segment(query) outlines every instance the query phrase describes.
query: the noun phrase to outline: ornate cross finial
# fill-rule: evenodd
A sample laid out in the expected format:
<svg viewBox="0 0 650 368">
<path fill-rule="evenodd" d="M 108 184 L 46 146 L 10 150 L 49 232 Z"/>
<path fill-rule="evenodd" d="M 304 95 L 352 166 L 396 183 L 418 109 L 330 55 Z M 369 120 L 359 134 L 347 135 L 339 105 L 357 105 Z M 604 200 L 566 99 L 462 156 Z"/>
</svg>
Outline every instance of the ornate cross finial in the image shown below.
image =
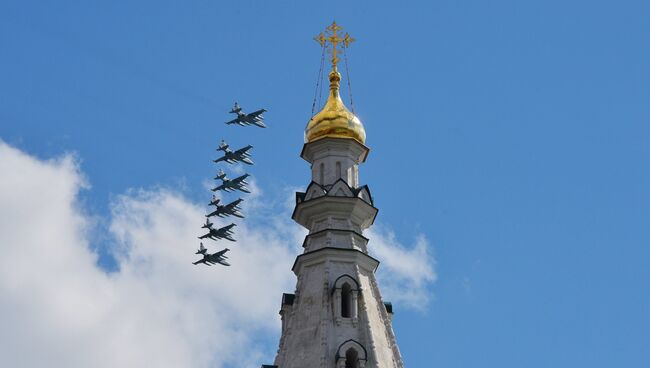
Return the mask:
<svg viewBox="0 0 650 368">
<path fill-rule="evenodd" d="M 332 64 L 332 69 L 335 70 L 337 69 L 337 64 L 339 60 L 337 56 L 339 44 L 342 43 L 342 47 L 346 48 L 356 40 L 347 33 L 341 38 L 338 32 L 344 29 L 335 23 L 337 22 L 332 22 L 332 24 L 326 28 L 325 34 L 322 32 L 314 38 L 322 47 L 326 47 L 331 44 L 331 50 L 332 56 L 331 60 Z"/>
</svg>

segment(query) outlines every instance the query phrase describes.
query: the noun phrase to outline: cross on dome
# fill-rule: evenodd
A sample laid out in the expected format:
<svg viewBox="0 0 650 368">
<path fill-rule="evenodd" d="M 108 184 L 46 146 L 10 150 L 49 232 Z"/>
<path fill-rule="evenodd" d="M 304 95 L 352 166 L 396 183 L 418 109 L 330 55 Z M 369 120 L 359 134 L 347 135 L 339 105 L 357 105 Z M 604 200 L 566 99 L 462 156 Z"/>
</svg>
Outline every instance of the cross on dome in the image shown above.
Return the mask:
<svg viewBox="0 0 650 368">
<path fill-rule="evenodd" d="M 322 47 L 331 47 L 331 52 L 332 56 L 331 61 L 333 70 L 337 70 L 338 58 L 338 47 L 342 42 L 342 47 L 346 48 L 356 40 L 346 32 L 344 36 L 340 38 L 339 32 L 344 29 L 338 25 L 334 20 L 331 25 L 327 27 L 325 32 L 322 32 L 314 38 Z"/>
<path fill-rule="evenodd" d="M 360 120 L 351 112 L 346 108 L 339 94 L 341 76 L 337 69 L 339 47 L 342 48 L 345 56 L 345 49 L 356 40 L 347 33 L 343 35 L 339 33 L 343 28 L 339 26 L 336 22 L 332 22 L 326 29 L 314 38 L 321 46 L 324 49 L 330 47 L 332 56 L 331 60 L 332 66 L 332 70 L 329 74 L 328 78 L 330 82 L 328 98 L 322 109 L 315 115 L 310 120 L 305 130 L 305 142 L 308 143 L 323 138 L 350 138 L 355 140 L 362 144 L 365 144 L 366 135 L 365 130 Z"/>
</svg>

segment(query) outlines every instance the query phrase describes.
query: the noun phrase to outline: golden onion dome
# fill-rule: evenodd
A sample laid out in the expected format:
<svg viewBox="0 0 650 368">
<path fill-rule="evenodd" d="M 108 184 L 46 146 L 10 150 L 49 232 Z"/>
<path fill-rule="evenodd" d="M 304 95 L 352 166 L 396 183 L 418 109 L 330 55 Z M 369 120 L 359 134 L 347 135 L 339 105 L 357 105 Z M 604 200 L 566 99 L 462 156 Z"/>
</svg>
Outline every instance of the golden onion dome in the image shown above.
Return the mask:
<svg viewBox="0 0 650 368">
<path fill-rule="evenodd" d="M 328 137 L 337 138 L 349 138 L 354 139 L 364 145 L 366 137 L 365 130 L 360 120 L 352 113 L 347 109 L 340 97 L 339 90 L 341 76 L 335 68 L 329 73 L 330 89 L 327 101 L 323 109 L 311 118 L 305 130 L 305 143 L 313 142 L 319 139 Z"/>
</svg>

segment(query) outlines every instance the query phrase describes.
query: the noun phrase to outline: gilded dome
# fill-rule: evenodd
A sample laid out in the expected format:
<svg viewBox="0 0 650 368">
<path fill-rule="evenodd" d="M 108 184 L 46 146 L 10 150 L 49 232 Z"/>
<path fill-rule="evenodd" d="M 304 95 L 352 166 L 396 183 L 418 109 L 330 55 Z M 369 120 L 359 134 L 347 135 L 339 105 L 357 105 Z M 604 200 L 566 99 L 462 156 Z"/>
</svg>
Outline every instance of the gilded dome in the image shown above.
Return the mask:
<svg viewBox="0 0 650 368">
<path fill-rule="evenodd" d="M 305 144 L 326 137 L 341 138 L 349 138 L 354 139 L 364 145 L 366 137 L 365 130 L 360 120 L 352 113 L 347 109 L 340 97 L 339 92 L 339 86 L 341 75 L 334 69 L 329 75 L 330 85 L 329 95 L 326 103 L 322 110 L 312 117 L 305 130 Z"/>
</svg>

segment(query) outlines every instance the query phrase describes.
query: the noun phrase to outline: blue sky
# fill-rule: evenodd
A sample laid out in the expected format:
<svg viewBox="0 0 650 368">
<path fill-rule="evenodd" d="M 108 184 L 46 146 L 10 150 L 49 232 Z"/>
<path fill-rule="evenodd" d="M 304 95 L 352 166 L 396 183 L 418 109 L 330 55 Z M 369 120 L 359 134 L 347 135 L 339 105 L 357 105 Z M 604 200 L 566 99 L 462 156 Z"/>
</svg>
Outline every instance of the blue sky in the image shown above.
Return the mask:
<svg viewBox="0 0 650 368">
<path fill-rule="evenodd" d="M 334 19 L 358 40 L 348 51 L 355 109 L 366 128 L 371 154 L 361 170 L 361 182 L 369 184 L 380 213 L 377 221 L 407 243 L 425 235 L 435 256 L 438 280 L 426 289 L 434 297 L 423 311 L 396 308 L 394 326 L 407 367 L 589 367 L 644 366 L 650 359 L 650 169 L 650 48 L 650 3 L 642 1 L 440 1 L 387 3 L 377 2 L 169 2 L 5 1 L 0 4 L 0 140 L 42 160 L 74 152 L 91 187 L 81 193 L 85 212 L 101 218 L 109 217 L 112 200 L 133 188 L 171 187 L 198 203 L 209 197 L 204 184 L 215 173 L 210 160 L 221 137 L 235 145 L 253 144 L 255 165 L 251 171 L 266 196 L 281 201 L 287 187 L 305 187 L 309 180 L 308 166 L 300 157 L 303 130 L 310 116 L 320 55 L 319 46 L 311 39 Z M 267 107 L 268 129 L 226 127 L 227 112 L 236 99 L 246 108 Z M 105 249 L 110 244 L 99 241 L 103 268 L 115 267 Z"/>
</svg>

